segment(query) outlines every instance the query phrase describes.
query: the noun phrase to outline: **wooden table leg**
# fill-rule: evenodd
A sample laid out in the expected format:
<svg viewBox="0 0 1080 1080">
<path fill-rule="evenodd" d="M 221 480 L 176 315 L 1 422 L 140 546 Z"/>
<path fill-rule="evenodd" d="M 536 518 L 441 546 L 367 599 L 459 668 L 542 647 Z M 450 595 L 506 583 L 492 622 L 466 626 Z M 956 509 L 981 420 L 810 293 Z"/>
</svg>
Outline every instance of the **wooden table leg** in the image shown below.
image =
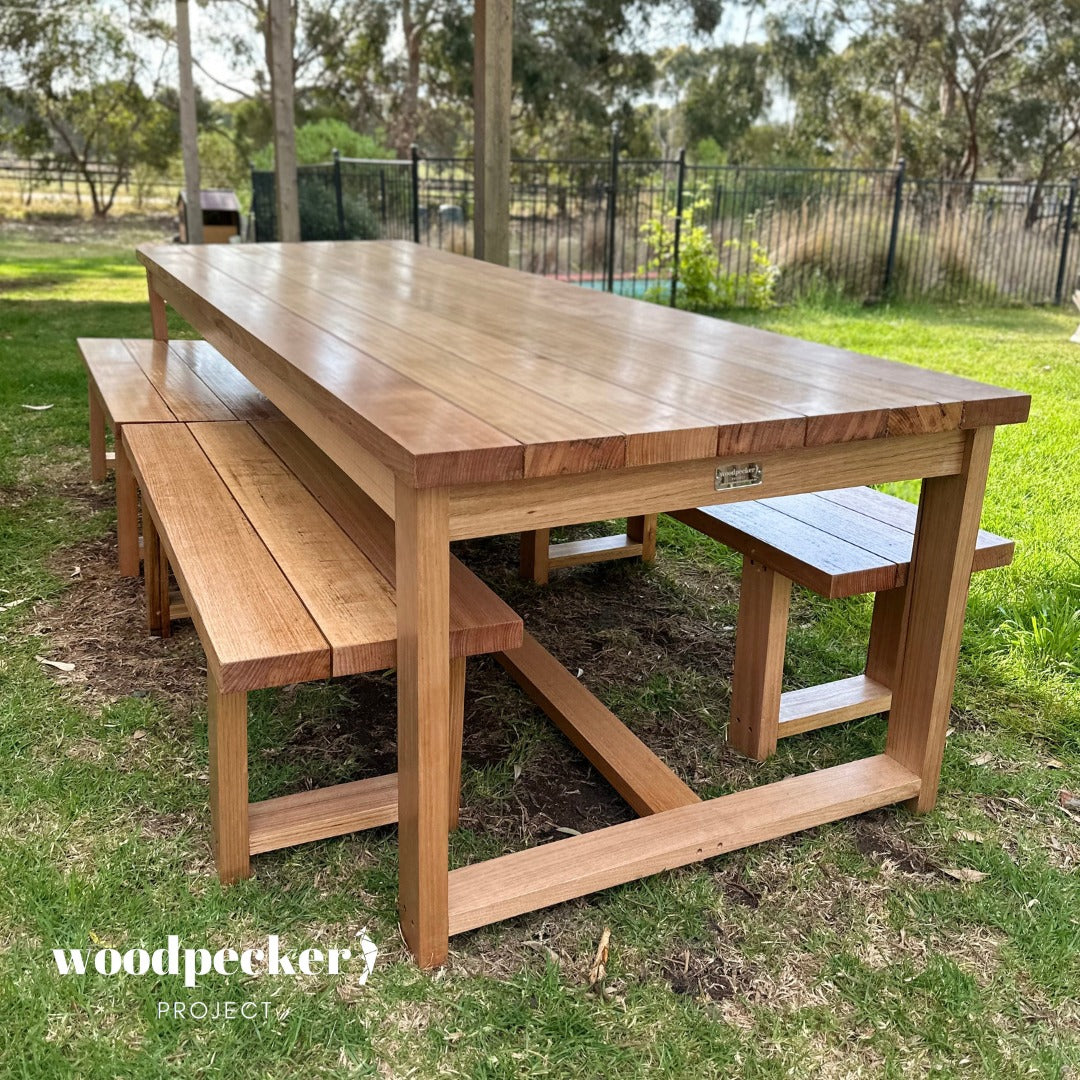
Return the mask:
<svg viewBox="0 0 1080 1080">
<path fill-rule="evenodd" d="M 89 425 L 91 476 L 92 482 L 99 482 L 105 479 L 107 470 L 106 449 L 106 424 L 104 410 L 96 389 L 91 380 L 88 391 L 89 399 Z"/>
<path fill-rule="evenodd" d="M 123 576 L 138 577 L 140 569 L 138 513 L 138 492 L 136 482 L 123 445 L 123 432 L 118 424 L 115 430 L 115 480 L 117 511 L 117 538 L 119 573 Z"/>
<path fill-rule="evenodd" d="M 148 294 L 151 318 L 152 336 L 154 340 L 168 341 L 168 330 L 166 308 L 165 302 L 161 295 L 155 290 L 151 277 L 148 271 L 147 276 Z"/>
<path fill-rule="evenodd" d="M 627 518 L 627 540 L 642 544 L 641 560 L 645 563 L 655 562 L 657 537 L 658 515 L 651 514 Z"/>
<path fill-rule="evenodd" d="M 924 479 L 907 588 L 907 603 L 886 741 L 886 754 L 918 775 L 923 780 L 919 796 L 910 803 L 919 812 L 929 811 L 935 804 L 964 621 L 973 558 L 993 438 L 992 427 L 968 431 L 962 470 L 956 475 Z"/>
<path fill-rule="evenodd" d="M 448 775 L 448 785 L 449 829 L 454 830 L 459 827 L 464 716 L 464 698 L 466 674 L 466 657 L 456 657 L 450 661 L 450 723 L 448 757 L 449 762 Z"/>
<path fill-rule="evenodd" d="M 399 912 L 403 936 L 420 967 L 436 967 L 445 961 L 448 949 L 448 878 L 450 683 L 449 618 L 449 524 L 447 492 L 442 489 L 414 489 L 398 479 L 395 496 L 398 659 Z"/>
<path fill-rule="evenodd" d="M 247 750 L 247 693 L 221 693 L 215 675 L 211 672 L 208 676 L 208 720 L 210 797 L 214 856 L 221 883 L 227 884 L 250 876 Z"/>
<path fill-rule="evenodd" d="M 550 528 L 521 532 L 520 541 L 520 565 L 519 576 L 524 580 L 529 580 L 539 585 L 547 585 L 549 580 L 549 560 Z"/>
</svg>

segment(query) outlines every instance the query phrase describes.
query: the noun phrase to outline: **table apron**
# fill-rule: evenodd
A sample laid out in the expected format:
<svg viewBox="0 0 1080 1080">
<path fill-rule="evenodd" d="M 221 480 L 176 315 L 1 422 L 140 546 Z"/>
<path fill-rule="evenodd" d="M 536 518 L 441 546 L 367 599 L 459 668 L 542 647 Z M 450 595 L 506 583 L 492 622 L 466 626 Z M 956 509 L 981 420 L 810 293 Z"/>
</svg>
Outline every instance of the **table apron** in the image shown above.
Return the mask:
<svg viewBox="0 0 1080 1080">
<path fill-rule="evenodd" d="M 449 489 L 450 537 L 455 540 L 590 522 L 607 518 L 646 514 L 836 488 L 958 474 L 963 468 L 967 432 L 953 431 L 938 434 L 877 439 L 819 447 L 794 449 L 763 455 L 745 455 L 594 472 L 587 474 L 459 486 Z M 752 463 L 762 465 L 762 483 L 718 492 L 715 487 L 717 468 Z"/>
</svg>

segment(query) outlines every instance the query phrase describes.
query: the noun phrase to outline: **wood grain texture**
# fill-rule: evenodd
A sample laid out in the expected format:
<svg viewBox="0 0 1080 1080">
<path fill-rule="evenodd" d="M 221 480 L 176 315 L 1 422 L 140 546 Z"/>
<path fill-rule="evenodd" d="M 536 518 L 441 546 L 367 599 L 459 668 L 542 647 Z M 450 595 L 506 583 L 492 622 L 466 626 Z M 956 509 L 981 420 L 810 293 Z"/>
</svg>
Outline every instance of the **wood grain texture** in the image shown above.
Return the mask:
<svg viewBox="0 0 1080 1080">
<path fill-rule="evenodd" d="M 130 423 L 174 421 L 176 417 L 142 370 L 135 362 L 124 341 L 120 339 L 79 338 L 77 344 L 91 384 L 100 396 L 100 402 L 110 425 Z"/>
<path fill-rule="evenodd" d="M 741 580 L 728 741 L 738 752 L 757 760 L 763 760 L 775 752 L 781 701 L 781 688 L 791 590 L 791 579 L 749 558 L 744 557 Z"/>
<path fill-rule="evenodd" d="M 444 963 L 448 949 L 447 892 L 449 805 L 448 775 L 450 716 L 449 639 L 449 557 L 448 508 L 446 491 L 438 489 L 416 490 L 399 480 L 396 493 L 396 547 L 398 618 L 399 910 L 402 933 L 417 963 L 424 968 Z"/>
<path fill-rule="evenodd" d="M 105 411 L 98 391 L 92 378 L 88 386 L 90 456 L 91 480 L 96 483 L 104 480 L 107 473 L 106 444 L 106 422 Z"/>
<path fill-rule="evenodd" d="M 398 817 L 397 775 L 387 775 L 278 797 L 249 805 L 249 851 L 251 855 L 394 823 Z"/>
<path fill-rule="evenodd" d="M 643 550 L 642 542 L 633 540 L 626 534 L 615 535 L 562 542 L 550 545 L 548 551 L 548 569 L 556 569 L 622 559 L 641 557 Z"/>
<path fill-rule="evenodd" d="M 877 593 L 874 602 L 865 670 L 867 676 L 883 686 L 894 687 L 900 646 L 902 641 L 907 594 L 906 587 Z"/>
<path fill-rule="evenodd" d="M 329 677 L 332 671 L 330 646 L 185 424 L 130 425 L 124 432 L 126 446 L 144 498 L 144 512 L 150 512 L 207 655 L 208 668 L 224 694 Z"/>
<path fill-rule="evenodd" d="M 497 858 L 453 871 L 449 876 L 450 932 L 455 935 L 490 923 L 787 834 L 911 798 L 920 791 L 920 777 L 886 756 L 876 756 L 695 804 Z"/>
<path fill-rule="evenodd" d="M 138 488 L 132 470 L 132 462 L 127 451 L 127 432 L 118 425 L 113 429 L 116 449 L 115 468 L 115 493 L 117 512 L 117 547 L 119 572 L 122 576 L 138 577 L 140 569 Z"/>
<path fill-rule="evenodd" d="M 699 801 L 697 795 L 578 680 L 526 632 L 522 648 L 496 655 L 499 661 L 531 698 L 639 815 L 654 814 Z"/>
<path fill-rule="evenodd" d="M 397 654 L 397 618 L 393 587 L 267 444 L 246 422 L 191 424 L 189 430 L 328 643 L 332 653 L 332 675 L 338 676 L 394 667 Z"/>
<path fill-rule="evenodd" d="M 214 674 L 208 675 L 208 719 L 210 799 L 212 826 L 212 845 L 219 878 L 225 885 L 250 876 L 249 844 L 247 748 L 247 696 L 244 692 L 222 693 Z"/>
<path fill-rule="evenodd" d="M 780 696 L 778 737 L 785 737 L 871 715 L 888 712 L 891 701 L 891 692 L 888 687 L 876 682 L 866 675 L 857 675 L 824 684 L 786 692 Z"/>
<path fill-rule="evenodd" d="M 168 339 L 168 328 L 165 301 L 160 292 L 156 289 L 151 275 L 148 270 L 147 277 L 148 295 L 152 336 L 153 339 L 163 341 Z"/>
<path fill-rule="evenodd" d="M 364 553 L 391 584 L 396 580 L 393 523 L 368 496 L 292 425 L 269 422 L 252 424 L 260 436 L 286 464 L 346 534 Z M 451 610 L 450 615 L 451 656 L 467 656 L 519 647 L 522 639 L 522 620 L 514 611 L 456 558 L 450 557 Z"/>
<path fill-rule="evenodd" d="M 138 339 L 126 339 L 123 344 L 138 367 L 158 392 L 176 419 L 180 421 L 217 421 L 234 419 L 234 414 L 198 376 L 190 367 L 178 361 L 167 342 Z"/>
<path fill-rule="evenodd" d="M 658 522 L 658 515 L 654 514 L 632 517 L 627 519 L 627 538 L 636 543 L 640 543 L 642 548 L 641 557 L 643 562 L 648 563 L 655 561 L 656 553 Z"/>
<path fill-rule="evenodd" d="M 923 480 L 905 612 L 905 629 L 901 641 L 886 743 L 886 753 L 921 777 L 922 787 L 914 808 L 923 812 L 933 808 L 937 793 L 977 535 L 994 431 L 989 428 L 968 432 L 963 467 L 958 475 Z"/>
<path fill-rule="evenodd" d="M 464 727 L 464 709 L 466 670 L 466 657 L 453 657 L 450 663 L 450 713 L 448 767 L 448 786 L 449 829 L 454 830 L 459 826 L 461 787 L 462 754 Z"/>
<path fill-rule="evenodd" d="M 214 394 L 229 410 L 233 417 L 242 420 L 273 420 L 282 418 L 280 411 L 232 364 L 208 342 L 193 340 L 172 340 L 169 347 L 170 354 L 187 366 Z"/>
<path fill-rule="evenodd" d="M 549 580 L 550 568 L 548 559 L 550 548 L 550 529 L 546 528 L 522 532 L 520 538 L 519 567 L 519 576 L 524 580 L 531 581 L 538 585 L 546 585 Z"/>
<path fill-rule="evenodd" d="M 947 475 L 961 468 L 964 434 L 958 431 L 893 440 L 872 440 L 746 457 L 714 459 L 608 471 L 601 485 L 592 475 L 529 479 L 510 484 L 465 484 L 451 490 L 451 539 L 463 539 L 595 521 L 601 519 L 690 508 L 720 502 L 739 502 L 805 491 L 809 478 L 827 487 L 840 487 L 860 483 L 883 483 L 918 476 Z M 718 466 L 745 464 L 749 459 L 761 464 L 764 472 L 762 485 L 718 493 L 715 489 L 715 473 Z"/>
</svg>

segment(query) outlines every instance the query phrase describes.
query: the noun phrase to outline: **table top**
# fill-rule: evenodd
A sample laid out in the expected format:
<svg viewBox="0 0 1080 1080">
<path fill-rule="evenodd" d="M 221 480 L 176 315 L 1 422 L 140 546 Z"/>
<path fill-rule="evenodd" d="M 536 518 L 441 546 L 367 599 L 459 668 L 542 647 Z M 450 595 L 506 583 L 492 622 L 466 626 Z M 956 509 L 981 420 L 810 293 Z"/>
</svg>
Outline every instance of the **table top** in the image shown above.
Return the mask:
<svg viewBox="0 0 1080 1080">
<path fill-rule="evenodd" d="M 347 431 L 378 460 L 422 486 L 538 477 L 795 448 L 1022 422 L 1031 402 L 1026 394 L 547 279 L 403 241 L 241 245 L 143 245 L 137 252 L 162 294 L 222 351 L 254 356 Z"/>
</svg>

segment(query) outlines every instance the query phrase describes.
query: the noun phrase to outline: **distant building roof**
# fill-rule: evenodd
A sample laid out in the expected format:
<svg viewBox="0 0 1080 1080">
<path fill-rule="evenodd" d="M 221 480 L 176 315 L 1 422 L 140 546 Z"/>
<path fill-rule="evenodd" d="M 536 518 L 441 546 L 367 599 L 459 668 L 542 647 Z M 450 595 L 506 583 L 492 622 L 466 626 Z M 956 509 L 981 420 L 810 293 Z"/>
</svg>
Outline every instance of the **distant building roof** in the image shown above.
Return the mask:
<svg viewBox="0 0 1080 1080">
<path fill-rule="evenodd" d="M 202 210 L 227 211 L 240 213 L 240 206 L 234 190 L 229 189 L 202 189 L 200 193 L 200 206 Z M 181 191 L 178 197 L 178 202 L 185 202 L 185 193 Z"/>
</svg>

